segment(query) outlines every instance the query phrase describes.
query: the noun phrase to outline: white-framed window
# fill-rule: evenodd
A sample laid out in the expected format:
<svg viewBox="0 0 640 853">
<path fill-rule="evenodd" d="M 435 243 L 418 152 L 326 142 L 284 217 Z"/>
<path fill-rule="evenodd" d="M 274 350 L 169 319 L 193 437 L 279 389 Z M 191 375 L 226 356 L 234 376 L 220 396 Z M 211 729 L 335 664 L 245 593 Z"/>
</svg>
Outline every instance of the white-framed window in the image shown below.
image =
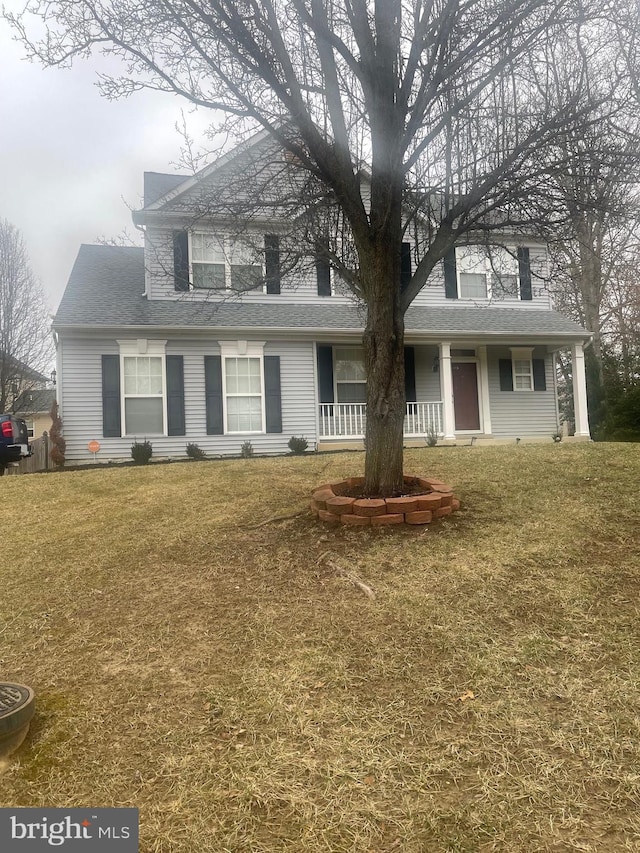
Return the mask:
<svg viewBox="0 0 640 853">
<path fill-rule="evenodd" d="M 226 263 L 223 244 L 214 234 L 203 232 L 189 232 L 189 255 L 191 263 L 190 272 L 190 280 L 194 289 L 211 289 L 222 290 L 226 289 Z"/>
<path fill-rule="evenodd" d="M 124 424 L 124 436 L 142 436 L 165 435 L 167 430 L 166 395 L 166 374 L 165 357 L 166 341 L 149 341 L 145 339 L 139 339 L 135 341 L 119 341 L 120 355 L 122 423 Z"/>
<path fill-rule="evenodd" d="M 366 373 L 364 355 L 364 349 L 357 347 L 334 347 L 333 351 L 334 357 L 334 369 L 335 399 L 337 403 L 366 403 Z"/>
<path fill-rule="evenodd" d="M 488 283 L 487 255 L 482 247 L 472 246 L 463 246 L 456 249 L 456 262 L 458 278 L 458 295 L 460 299 L 486 300 L 489 296 Z"/>
<path fill-rule="evenodd" d="M 492 247 L 488 258 L 490 269 L 490 289 L 492 297 L 496 299 L 507 298 L 520 298 L 519 266 L 516 248 Z"/>
<path fill-rule="evenodd" d="M 28 419 L 24 422 L 26 423 L 27 433 L 29 438 L 33 438 L 35 433 L 35 421 L 33 420 L 28 420 Z"/>
<path fill-rule="evenodd" d="M 516 247 L 461 246 L 456 248 L 456 261 L 458 284 L 458 297 L 462 299 L 479 300 L 511 298 L 520 298 L 519 266 Z"/>
<path fill-rule="evenodd" d="M 264 378 L 264 369 L 263 362 L 264 342 L 233 341 L 235 342 L 221 342 L 222 375 L 225 421 L 225 434 L 265 433 Z"/>
<path fill-rule="evenodd" d="M 513 379 L 513 387 L 515 391 L 534 391 L 533 369 L 532 356 L 533 348 L 522 347 L 524 348 L 511 348 Z"/>
<path fill-rule="evenodd" d="M 211 232 L 199 231 L 189 231 L 190 282 L 193 289 L 208 289 L 222 291 L 244 292 L 263 287 L 264 277 L 263 267 L 254 248 L 241 240 L 233 240 L 229 237 L 220 237 Z"/>
</svg>

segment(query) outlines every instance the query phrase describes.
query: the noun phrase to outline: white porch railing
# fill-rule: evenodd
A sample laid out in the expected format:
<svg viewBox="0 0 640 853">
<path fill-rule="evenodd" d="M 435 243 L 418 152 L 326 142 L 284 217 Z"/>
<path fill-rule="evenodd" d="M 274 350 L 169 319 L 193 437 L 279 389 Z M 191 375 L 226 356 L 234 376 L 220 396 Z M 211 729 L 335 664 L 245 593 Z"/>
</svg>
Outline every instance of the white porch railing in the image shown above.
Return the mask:
<svg viewBox="0 0 640 853">
<path fill-rule="evenodd" d="M 319 433 L 320 438 L 328 439 L 335 438 L 349 438 L 360 439 L 364 438 L 366 425 L 366 405 L 362 403 L 346 404 L 325 403 L 320 404 Z M 409 437 L 421 437 L 432 431 L 439 435 L 443 435 L 443 419 L 442 402 L 408 402 L 404 425 L 404 436 Z"/>
<path fill-rule="evenodd" d="M 406 404 L 407 410 L 404 425 L 404 435 L 407 437 L 417 437 L 426 436 L 428 432 L 433 432 L 438 436 L 444 435 L 443 422 L 443 407 L 442 402 L 411 402 Z"/>
</svg>

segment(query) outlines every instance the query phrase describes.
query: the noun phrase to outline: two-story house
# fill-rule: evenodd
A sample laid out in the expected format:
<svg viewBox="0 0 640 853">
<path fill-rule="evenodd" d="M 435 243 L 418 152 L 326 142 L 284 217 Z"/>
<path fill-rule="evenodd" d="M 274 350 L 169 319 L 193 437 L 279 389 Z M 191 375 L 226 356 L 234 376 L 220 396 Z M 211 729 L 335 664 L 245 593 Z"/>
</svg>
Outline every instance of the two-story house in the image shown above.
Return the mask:
<svg viewBox="0 0 640 853">
<path fill-rule="evenodd" d="M 194 176 L 145 174 L 144 206 L 134 214 L 134 223 L 144 231 L 144 248 L 82 245 L 56 316 L 58 392 L 69 461 L 89 461 L 88 441 L 99 440 L 102 459 L 129 459 L 132 441 L 151 440 L 156 456 L 183 456 L 188 442 L 213 455 L 237 455 L 244 441 L 250 441 L 256 453 L 284 453 L 291 436 L 304 436 L 312 449 L 361 446 L 366 426 L 366 381 L 361 343 L 365 314 L 321 256 L 297 272 L 281 262 L 280 228 L 276 215 L 249 217 L 243 234 L 228 226 L 223 205 L 215 209 L 216 188 L 266 141 L 260 137 Z M 546 247 L 533 239 L 502 235 L 499 247 L 464 245 L 451 252 L 406 314 L 406 441 L 422 444 L 430 431 L 443 441 L 549 439 L 559 428 L 554 356 L 559 348 L 572 348 L 577 438 L 589 438 L 583 350 L 590 333 L 554 311 L 548 293 Z M 410 276 L 416 248 L 409 241 L 403 248 L 403 275 Z"/>
</svg>

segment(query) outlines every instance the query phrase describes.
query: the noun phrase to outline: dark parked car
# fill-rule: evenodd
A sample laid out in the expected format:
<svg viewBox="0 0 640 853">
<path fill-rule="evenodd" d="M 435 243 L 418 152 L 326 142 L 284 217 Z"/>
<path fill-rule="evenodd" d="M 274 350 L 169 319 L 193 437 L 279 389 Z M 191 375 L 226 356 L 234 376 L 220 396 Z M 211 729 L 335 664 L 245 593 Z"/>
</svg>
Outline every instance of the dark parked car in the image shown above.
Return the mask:
<svg viewBox="0 0 640 853">
<path fill-rule="evenodd" d="M 31 455 L 31 449 L 29 445 L 27 427 L 25 421 L 10 414 L 1 414 L 0 419 L 0 475 L 4 474 L 7 464 L 14 462 L 18 462 L 22 459 Z"/>
</svg>

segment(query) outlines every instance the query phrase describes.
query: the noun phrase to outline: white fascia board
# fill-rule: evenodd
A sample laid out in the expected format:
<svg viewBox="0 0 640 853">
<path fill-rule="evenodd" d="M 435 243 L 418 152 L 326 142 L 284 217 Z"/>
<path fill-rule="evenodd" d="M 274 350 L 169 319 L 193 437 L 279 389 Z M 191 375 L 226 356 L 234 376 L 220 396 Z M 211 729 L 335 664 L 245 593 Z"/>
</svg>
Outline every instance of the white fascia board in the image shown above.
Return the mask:
<svg viewBox="0 0 640 853">
<path fill-rule="evenodd" d="M 219 338 L 236 339 L 240 336 L 250 338 L 259 335 L 270 339 L 305 340 L 311 338 L 320 342 L 339 342 L 338 337 L 347 341 L 362 337 L 365 327 L 353 328 L 247 326 L 218 326 L 214 324 L 199 326 L 138 326 L 99 326 L 94 324 L 55 326 L 57 333 L 92 333 L 117 334 L 144 333 L 147 337 L 162 334 L 169 336 L 194 334 L 210 336 L 214 334 Z M 476 345 L 482 342 L 496 344 L 503 342 L 513 345 L 545 346 L 557 348 L 574 343 L 589 341 L 581 333 L 549 334 L 473 331 L 431 331 L 407 330 L 405 336 L 406 345 L 436 344 L 444 340 L 460 342 Z"/>
<path fill-rule="evenodd" d="M 207 228 L 212 226 L 217 227 L 230 225 L 236 230 L 238 222 L 227 215 L 212 214 L 194 216 L 185 211 L 151 211 L 145 209 L 132 212 L 132 221 L 139 226 L 151 225 L 197 229 L 198 225 Z M 271 216 L 255 214 L 247 223 L 247 230 L 257 230 L 257 226 L 267 227 L 274 233 L 287 231 L 286 225 L 281 220 L 275 219 Z"/>
</svg>

